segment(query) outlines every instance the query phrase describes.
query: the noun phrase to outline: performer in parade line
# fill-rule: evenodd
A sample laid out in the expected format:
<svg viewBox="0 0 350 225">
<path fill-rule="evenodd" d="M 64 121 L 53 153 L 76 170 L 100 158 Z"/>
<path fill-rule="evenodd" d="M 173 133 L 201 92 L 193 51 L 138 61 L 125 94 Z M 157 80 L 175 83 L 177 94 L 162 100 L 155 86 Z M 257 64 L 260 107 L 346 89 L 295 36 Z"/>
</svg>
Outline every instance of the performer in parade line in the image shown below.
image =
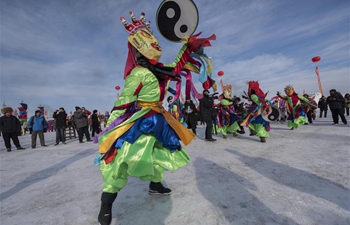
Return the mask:
<svg viewBox="0 0 350 225">
<path fill-rule="evenodd" d="M 250 137 L 255 135 L 259 137 L 261 142 L 265 143 L 269 136 L 268 132 L 270 129 L 269 121 L 265 120 L 262 116 L 263 111 L 270 113 L 271 109 L 268 105 L 265 99 L 267 94 L 266 94 L 261 90 L 257 81 L 248 81 L 248 91 L 247 98 L 251 103 L 248 110 L 249 114 L 241 124 L 242 125 L 246 124 L 250 131 Z"/>
<path fill-rule="evenodd" d="M 293 130 L 308 122 L 307 116 L 303 108 L 302 103 L 303 102 L 305 102 L 305 104 L 311 105 L 308 99 L 296 93 L 293 86 L 291 85 L 287 85 L 284 90 L 286 94 L 286 96 L 281 94 L 280 92 L 276 92 L 278 96 L 286 101 L 287 110 L 288 118 L 287 117 L 288 123 L 287 127 L 291 127 L 291 130 Z"/>
<path fill-rule="evenodd" d="M 237 121 L 238 121 L 238 116 L 235 111 L 233 104 L 232 97 L 232 86 L 230 85 L 227 85 L 223 86 L 223 94 L 221 95 L 221 99 L 219 105 L 219 111 L 215 122 L 216 130 L 217 132 L 222 134 L 224 139 L 227 139 L 227 133 L 232 133 L 234 137 L 235 136 L 238 136 L 237 131 L 240 127 Z"/>
<path fill-rule="evenodd" d="M 170 112 L 171 115 L 178 121 L 186 127 L 187 127 L 187 125 L 184 121 L 184 117 L 180 110 L 178 109 L 178 105 L 174 104 L 172 107 L 171 111 Z"/>
<path fill-rule="evenodd" d="M 126 30 L 130 34 L 128 38 L 128 55 L 124 73 L 125 85 L 119 98 L 115 103 L 105 129 L 100 134 L 96 135 L 94 141 L 99 143 L 99 153 L 95 160 L 95 164 L 100 164 L 100 168 L 104 181 L 100 212 L 97 219 L 101 225 L 110 225 L 112 218 L 112 205 L 121 189 L 126 185 L 129 176 L 136 177 L 150 182 L 148 194 L 153 195 L 169 195 L 172 191 L 162 185 L 164 170 L 176 170 L 189 163 L 190 158 L 184 149 L 180 141 L 186 146 L 195 138 L 194 134 L 180 123 L 161 105 L 165 96 L 166 84 L 168 80 L 175 80 L 182 79 L 178 75 L 188 61 L 197 62 L 190 56 L 191 52 L 197 52 L 208 45 L 209 40 L 214 40 L 216 36 L 205 39 L 198 39 L 194 36 L 187 38 L 175 61 L 169 65 L 164 65 L 158 61 L 162 52 L 158 42 L 146 22 L 144 12 L 139 20 L 130 12 L 132 23 L 128 23 L 125 19 L 121 18 Z M 201 44 L 195 41 L 201 41 Z"/>
</svg>

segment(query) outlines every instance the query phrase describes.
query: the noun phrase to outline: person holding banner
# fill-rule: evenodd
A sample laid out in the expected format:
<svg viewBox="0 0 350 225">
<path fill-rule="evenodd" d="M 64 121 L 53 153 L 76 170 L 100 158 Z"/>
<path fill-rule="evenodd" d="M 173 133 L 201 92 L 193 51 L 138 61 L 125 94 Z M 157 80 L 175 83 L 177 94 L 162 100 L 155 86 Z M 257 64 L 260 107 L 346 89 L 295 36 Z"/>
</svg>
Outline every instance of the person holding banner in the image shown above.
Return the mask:
<svg viewBox="0 0 350 225">
<path fill-rule="evenodd" d="M 158 41 L 150 28 L 150 24 L 145 19 L 145 14 L 141 13 L 140 19 L 136 19 L 135 15 L 130 10 L 131 23 L 127 22 L 123 16 L 120 20 L 128 33 L 128 54 L 124 72 L 125 83 L 119 98 L 115 103 L 105 129 L 94 137 L 94 142 L 99 144 L 99 153 L 95 160 L 95 164 L 100 166 L 100 170 L 104 181 L 101 198 L 101 206 L 97 221 L 102 225 L 110 225 L 112 220 L 112 206 L 120 190 L 122 190 L 128 181 L 129 176 L 136 177 L 149 182 L 148 194 L 153 195 L 171 195 L 171 190 L 163 185 L 164 170 L 174 171 L 188 164 L 190 159 L 182 144 L 186 146 L 195 138 L 194 134 L 175 119 L 162 105 L 165 97 L 166 85 L 168 81 L 182 80 L 179 75 L 187 62 L 192 63 L 198 62 L 189 55 L 198 51 L 209 44 L 207 39 L 197 39 L 190 33 L 186 35 L 189 39 L 179 38 L 185 42 L 174 62 L 167 65 L 159 62 L 162 51 Z M 167 7 L 167 4 L 161 4 L 158 14 L 165 17 L 168 7 L 163 10 L 162 6 Z M 158 19 L 163 22 L 167 32 L 171 28 L 164 17 Z M 191 7 L 195 6 L 193 2 L 188 1 Z M 196 7 L 192 12 L 197 12 Z M 202 65 L 196 63 L 200 68 Z M 183 16 L 182 12 L 179 16 Z"/>
</svg>

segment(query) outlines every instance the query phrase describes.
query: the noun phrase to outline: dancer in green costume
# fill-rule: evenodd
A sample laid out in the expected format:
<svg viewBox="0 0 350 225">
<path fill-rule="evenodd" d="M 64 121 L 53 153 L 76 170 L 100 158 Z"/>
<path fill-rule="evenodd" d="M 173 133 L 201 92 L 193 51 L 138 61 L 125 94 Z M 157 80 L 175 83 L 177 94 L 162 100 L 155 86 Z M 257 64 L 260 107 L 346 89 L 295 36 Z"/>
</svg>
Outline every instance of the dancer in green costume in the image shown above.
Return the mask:
<svg viewBox="0 0 350 225">
<path fill-rule="evenodd" d="M 130 11 L 132 23 L 128 23 L 125 19 L 121 18 L 126 30 L 130 34 L 128 38 L 128 46 L 129 50 L 124 73 L 125 84 L 119 99 L 115 102 L 113 110 L 103 131 L 95 137 L 94 141 L 99 143 L 99 154 L 97 160 L 100 164 L 100 168 L 104 181 L 103 191 L 101 199 L 101 207 L 98 220 L 101 225 L 110 225 L 112 218 L 112 205 L 119 191 L 126 185 L 129 176 L 138 177 L 142 180 L 150 181 L 149 194 L 154 195 L 168 195 L 172 192 L 161 183 L 165 170 L 176 170 L 186 165 L 190 158 L 182 146 L 188 144 L 194 139 L 195 135 L 174 118 L 162 107 L 162 102 L 166 95 L 166 86 L 168 81 L 182 79 L 178 74 L 185 68 L 199 70 L 201 65 L 189 55 L 193 52 L 199 52 L 204 47 L 210 45 L 209 40 L 214 40 L 215 36 L 205 39 L 195 39 L 199 35 L 185 38 L 185 42 L 173 64 L 164 65 L 158 61 L 161 55 L 161 48 L 145 20 L 144 13 L 138 21 Z M 188 62 L 192 63 L 189 67 Z"/>
<path fill-rule="evenodd" d="M 268 133 L 270 129 L 269 121 L 264 120 L 262 116 L 262 111 L 269 109 L 267 103 L 265 99 L 267 94 L 266 94 L 260 89 L 259 84 L 257 81 L 249 81 L 248 84 L 248 90 L 247 99 L 252 102 L 250 106 L 248 106 L 249 110 L 249 114 L 241 124 L 243 126 L 245 123 L 249 128 L 250 132 L 250 136 L 255 136 L 255 135 L 259 137 L 261 142 L 266 143 L 266 138 L 270 137 Z"/>
<path fill-rule="evenodd" d="M 298 128 L 308 122 L 307 116 L 303 108 L 302 103 L 303 102 L 309 104 L 307 105 L 311 105 L 308 99 L 301 95 L 296 93 L 293 86 L 291 85 L 287 85 L 284 90 L 286 94 L 286 96 L 281 94 L 280 92 L 277 92 L 278 97 L 286 101 L 286 105 L 288 116 L 287 121 L 288 119 L 288 127 L 291 127 L 291 130 Z"/>
<path fill-rule="evenodd" d="M 223 91 L 222 97 L 220 101 L 219 108 L 219 112 L 216 118 L 216 124 L 215 122 L 216 129 L 218 133 L 222 133 L 224 139 L 227 139 L 227 134 L 232 132 L 233 136 L 238 136 L 237 131 L 240 128 L 238 122 L 238 116 L 235 112 L 235 110 L 233 106 L 232 95 L 232 86 L 230 85 L 226 85 L 222 87 Z"/>
</svg>

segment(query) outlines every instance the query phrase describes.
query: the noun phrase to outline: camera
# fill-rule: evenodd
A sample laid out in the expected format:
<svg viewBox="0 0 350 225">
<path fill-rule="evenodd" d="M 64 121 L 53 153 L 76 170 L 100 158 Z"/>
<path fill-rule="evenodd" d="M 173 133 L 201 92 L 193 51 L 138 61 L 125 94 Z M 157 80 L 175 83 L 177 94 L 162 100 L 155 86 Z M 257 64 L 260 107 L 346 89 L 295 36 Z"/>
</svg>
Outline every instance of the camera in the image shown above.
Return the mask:
<svg viewBox="0 0 350 225">
<path fill-rule="evenodd" d="M 218 95 L 217 97 L 218 93 L 216 92 L 211 95 L 209 95 L 209 98 L 216 99 L 218 99 Z"/>
</svg>

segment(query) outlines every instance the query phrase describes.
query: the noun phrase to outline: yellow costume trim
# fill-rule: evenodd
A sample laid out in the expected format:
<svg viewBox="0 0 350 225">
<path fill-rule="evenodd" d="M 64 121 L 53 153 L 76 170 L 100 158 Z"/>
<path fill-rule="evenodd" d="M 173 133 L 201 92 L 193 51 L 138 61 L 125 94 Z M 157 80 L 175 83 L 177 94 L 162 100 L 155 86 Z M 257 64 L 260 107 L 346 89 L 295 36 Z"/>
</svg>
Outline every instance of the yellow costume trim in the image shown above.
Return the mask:
<svg viewBox="0 0 350 225">
<path fill-rule="evenodd" d="M 161 101 L 157 102 L 145 102 L 137 101 L 137 106 L 144 108 L 149 108 L 154 111 L 160 114 L 164 117 L 166 121 L 173 129 L 179 137 L 185 146 L 189 144 L 195 137 L 195 134 L 189 130 L 185 127 L 178 121 L 167 111 L 162 107 L 162 103 Z"/>
<path fill-rule="evenodd" d="M 133 123 L 129 123 L 115 129 L 112 134 L 109 135 L 99 146 L 99 153 L 103 154 L 107 152 L 112 144 L 113 144 L 116 139 L 117 139 L 127 131 L 135 122 L 131 122 Z"/>
</svg>

